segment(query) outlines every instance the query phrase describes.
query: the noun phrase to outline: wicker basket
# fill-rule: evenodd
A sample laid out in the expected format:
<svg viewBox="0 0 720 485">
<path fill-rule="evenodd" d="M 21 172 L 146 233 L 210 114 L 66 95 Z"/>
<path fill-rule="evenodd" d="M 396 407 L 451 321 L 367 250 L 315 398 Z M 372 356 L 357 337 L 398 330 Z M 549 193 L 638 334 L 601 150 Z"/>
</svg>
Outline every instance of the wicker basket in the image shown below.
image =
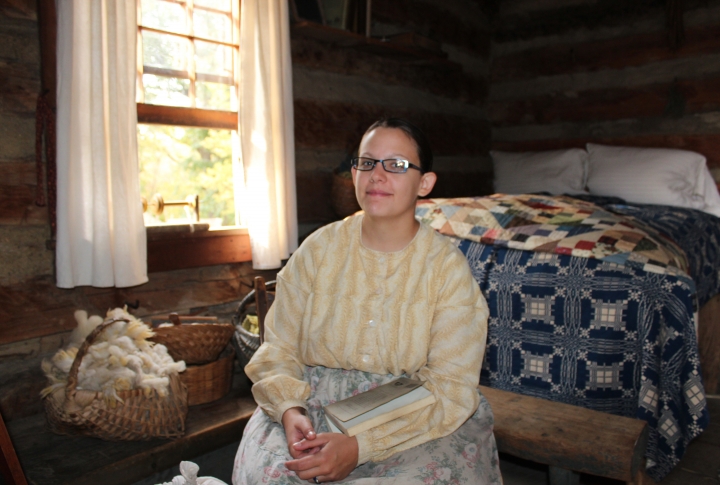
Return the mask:
<svg viewBox="0 0 720 485">
<path fill-rule="evenodd" d="M 50 429 L 59 434 L 77 434 L 90 436 L 112 441 L 119 440 L 146 440 L 154 438 L 172 438 L 182 436 L 185 431 L 185 420 L 187 413 L 187 389 L 176 373 L 170 375 L 170 383 L 167 396 L 161 398 L 155 390 L 147 397 L 142 389 L 117 392 L 122 402 L 108 403 L 101 392 L 77 389 L 79 367 L 91 344 L 104 329 L 118 321 L 128 321 L 123 319 L 107 320 L 97 327 L 86 339 L 78 351 L 68 375 L 67 387 L 56 390 L 43 399 Z"/>
<path fill-rule="evenodd" d="M 173 321 L 174 325 L 153 328 L 155 335 L 150 339 L 166 346 L 170 355 L 177 361 L 182 360 L 188 365 L 203 364 L 217 360 L 220 354 L 228 344 L 235 330 L 234 325 L 227 323 L 217 323 L 216 317 L 206 318 L 206 323 L 185 323 L 181 321 L 197 321 L 199 317 L 179 317 L 175 314 L 170 314 L 169 319 Z"/>
<path fill-rule="evenodd" d="M 331 195 L 331 204 L 334 211 L 339 217 L 343 218 L 353 214 L 361 209 L 358 203 L 353 182 L 351 178 L 347 178 L 334 171 L 332 176 Z"/>
<path fill-rule="evenodd" d="M 250 332 L 241 326 L 247 314 L 255 315 L 257 314 L 255 306 L 255 290 L 251 290 L 240 302 L 236 311 L 232 318 L 235 330 L 232 342 L 235 348 L 241 368 L 244 368 L 250 360 L 260 345 L 260 336 Z M 265 282 L 269 297 L 274 298 L 275 280 Z"/>
<path fill-rule="evenodd" d="M 233 348 L 229 347 L 218 360 L 202 365 L 193 365 L 187 366 L 186 370 L 180 374 L 180 380 L 187 386 L 188 392 L 188 405 L 191 406 L 211 402 L 219 399 L 226 395 L 229 391 L 232 383 L 232 376 L 234 353 Z"/>
</svg>

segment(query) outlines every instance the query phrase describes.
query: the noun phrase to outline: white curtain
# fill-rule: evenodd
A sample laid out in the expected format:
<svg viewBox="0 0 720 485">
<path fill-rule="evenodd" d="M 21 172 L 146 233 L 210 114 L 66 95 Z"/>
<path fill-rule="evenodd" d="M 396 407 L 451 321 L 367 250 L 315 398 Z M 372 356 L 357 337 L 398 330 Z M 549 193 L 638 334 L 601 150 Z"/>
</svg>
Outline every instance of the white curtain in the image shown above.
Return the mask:
<svg viewBox="0 0 720 485">
<path fill-rule="evenodd" d="M 286 260 L 297 247 L 297 217 L 296 204 L 292 82 L 288 4 L 287 0 L 241 0 L 239 124 L 240 146 L 243 184 L 240 211 L 243 222 L 248 226 L 251 242 L 254 269 L 280 268 L 282 258 Z"/>
<path fill-rule="evenodd" d="M 101 287 L 127 287 L 147 282 L 146 234 L 143 222 L 138 170 L 135 93 L 137 16 L 134 1 L 116 0 L 57 0 L 58 22 L 57 163 L 57 241 L 56 260 L 57 286 L 64 288 L 86 285 Z"/>
</svg>

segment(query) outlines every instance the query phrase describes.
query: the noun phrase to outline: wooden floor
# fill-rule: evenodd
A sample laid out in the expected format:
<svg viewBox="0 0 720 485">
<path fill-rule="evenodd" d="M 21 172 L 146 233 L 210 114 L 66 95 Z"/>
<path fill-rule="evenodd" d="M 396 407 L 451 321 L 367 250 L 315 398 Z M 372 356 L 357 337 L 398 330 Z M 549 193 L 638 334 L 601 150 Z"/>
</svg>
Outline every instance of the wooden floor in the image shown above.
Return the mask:
<svg viewBox="0 0 720 485">
<path fill-rule="evenodd" d="M 690 444 L 685 455 L 678 465 L 659 485 L 697 485 L 720 484 L 720 394 L 708 398 L 710 417 L 710 424 L 707 430 Z M 547 467 L 535 464 L 507 456 L 501 456 L 501 468 L 505 485 L 543 485 L 547 483 Z M 581 475 L 580 480 L 580 485 L 623 485 L 623 482 L 586 475 Z"/>
<path fill-rule="evenodd" d="M 47 461 L 48 457 L 63 458 L 68 461 L 67 468 L 74 468 L 77 460 L 101 461 L 105 459 L 103 450 L 90 448 L 74 449 L 69 458 L 67 452 L 56 446 L 61 442 L 67 446 L 67 442 L 54 435 L 42 433 L 38 434 L 19 429 L 16 423 L 13 427 L 16 432 L 16 445 L 27 459 L 27 453 L 43 456 L 26 471 L 31 483 L 41 485 L 61 483 L 86 484 L 107 483 L 149 485 L 170 481 L 177 473 L 177 465 L 188 449 L 165 453 L 165 458 L 172 455 L 170 464 L 158 456 L 146 459 L 147 463 L 136 463 L 139 474 L 138 478 L 112 476 L 112 466 L 95 463 L 112 478 L 97 476 L 73 476 L 71 481 L 56 480 L 48 474 L 51 467 Z M 699 437 L 691 443 L 685 456 L 677 467 L 659 485 L 690 485 L 720 484 L 720 395 L 708 398 L 711 422 L 709 428 Z M 230 474 L 240 432 L 228 427 L 227 445 L 210 453 L 192 458 L 201 466 L 200 475 L 221 478 L 230 484 Z M 506 485 L 547 485 L 547 467 L 507 456 L 501 456 L 501 470 Z M 623 485 L 622 482 L 582 474 L 580 478 L 581 485 Z M 188 422 L 189 438 L 197 425 L 196 421 L 208 417 L 203 412 Z M 148 474 L 138 469 L 150 466 L 160 472 L 139 481 L 139 476 Z M 236 411 L 247 417 L 255 405 L 249 401 Z M 208 407 L 229 406 L 229 401 L 224 400 Z M 209 414 L 216 414 L 217 409 L 202 409 Z M 131 446 L 143 447 L 148 445 L 140 442 Z M 88 439 L 80 439 L 78 443 L 86 443 Z M 4 482 L 0 474 L 0 485 Z M 231 406 L 238 407 L 237 402 Z M 167 469 L 172 464 L 176 465 Z"/>
</svg>

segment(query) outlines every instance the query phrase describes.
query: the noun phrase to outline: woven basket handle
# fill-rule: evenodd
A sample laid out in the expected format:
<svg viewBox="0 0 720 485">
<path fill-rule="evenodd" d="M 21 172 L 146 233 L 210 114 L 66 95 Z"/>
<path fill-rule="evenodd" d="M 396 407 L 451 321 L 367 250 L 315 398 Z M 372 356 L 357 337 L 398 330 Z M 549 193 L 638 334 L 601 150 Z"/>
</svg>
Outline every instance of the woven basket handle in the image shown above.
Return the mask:
<svg viewBox="0 0 720 485">
<path fill-rule="evenodd" d="M 99 325 L 88 335 L 83 343 L 80 347 L 73 362 L 68 375 L 66 390 L 66 399 L 74 399 L 77 389 L 78 378 L 78 373 L 81 362 L 89 348 L 100 333 L 105 329 L 115 323 L 120 321 L 129 322 L 128 319 L 122 318 L 118 319 L 107 320 Z"/>
</svg>

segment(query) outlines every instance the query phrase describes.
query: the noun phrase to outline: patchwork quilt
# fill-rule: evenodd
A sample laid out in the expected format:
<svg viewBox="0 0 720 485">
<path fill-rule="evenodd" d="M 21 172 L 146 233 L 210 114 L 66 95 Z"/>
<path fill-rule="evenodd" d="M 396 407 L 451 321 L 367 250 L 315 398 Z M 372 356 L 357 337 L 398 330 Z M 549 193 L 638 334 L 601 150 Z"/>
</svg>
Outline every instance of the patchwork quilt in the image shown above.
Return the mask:
<svg viewBox="0 0 720 485">
<path fill-rule="evenodd" d="M 488 340 L 481 382 L 489 386 L 648 421 L 651 430 L 647 450 L 648 474 L 659 482 L 681 459 L 689 442 L 708 426 L 709 416 L 701 377 L 695 322 L 698 306 L 720 291 L 720 219 L 697 210 L 626 204 L 621 200 L 588 197 L 576 201 L 569 197 L 523 196 L 513 201 L 503 197 L 420 201 L 415 215 L 449 235 L 466 257 L 490 308 Z M 553 238 L 538 245 L 515 235 L 536 235 L 528 225 L 548 232 L 553 225 L 566 234 L 540 233 L 539 237 Z M 608 230 L 634 233 L 629 245 L 608 242 Z M 600 249 L 582 247 L 567 251 L 576 236 L 590 237 L 589 242 L 600 242 Z M 486 223 L 469 223 L 469 216 Z M 479 208 L 488 212 L 484 215 L 473 212 Z"/>
<path fill-rule="evenodd" d="M 684 252 L 668 237 L 631 216 L 612 213 L 595 204 L 566 196 L 516 195 L 496 194 L 492 196 L 448 199 L 428 199 L 419 201 L 416 213 L 418 218 L 443 234 L 501 247 L 600 259 L 621 264 L 635 264 L 648 271 L 675 273 L 679 270 L 687 273 L 687 262 Z"/>
</svg>

